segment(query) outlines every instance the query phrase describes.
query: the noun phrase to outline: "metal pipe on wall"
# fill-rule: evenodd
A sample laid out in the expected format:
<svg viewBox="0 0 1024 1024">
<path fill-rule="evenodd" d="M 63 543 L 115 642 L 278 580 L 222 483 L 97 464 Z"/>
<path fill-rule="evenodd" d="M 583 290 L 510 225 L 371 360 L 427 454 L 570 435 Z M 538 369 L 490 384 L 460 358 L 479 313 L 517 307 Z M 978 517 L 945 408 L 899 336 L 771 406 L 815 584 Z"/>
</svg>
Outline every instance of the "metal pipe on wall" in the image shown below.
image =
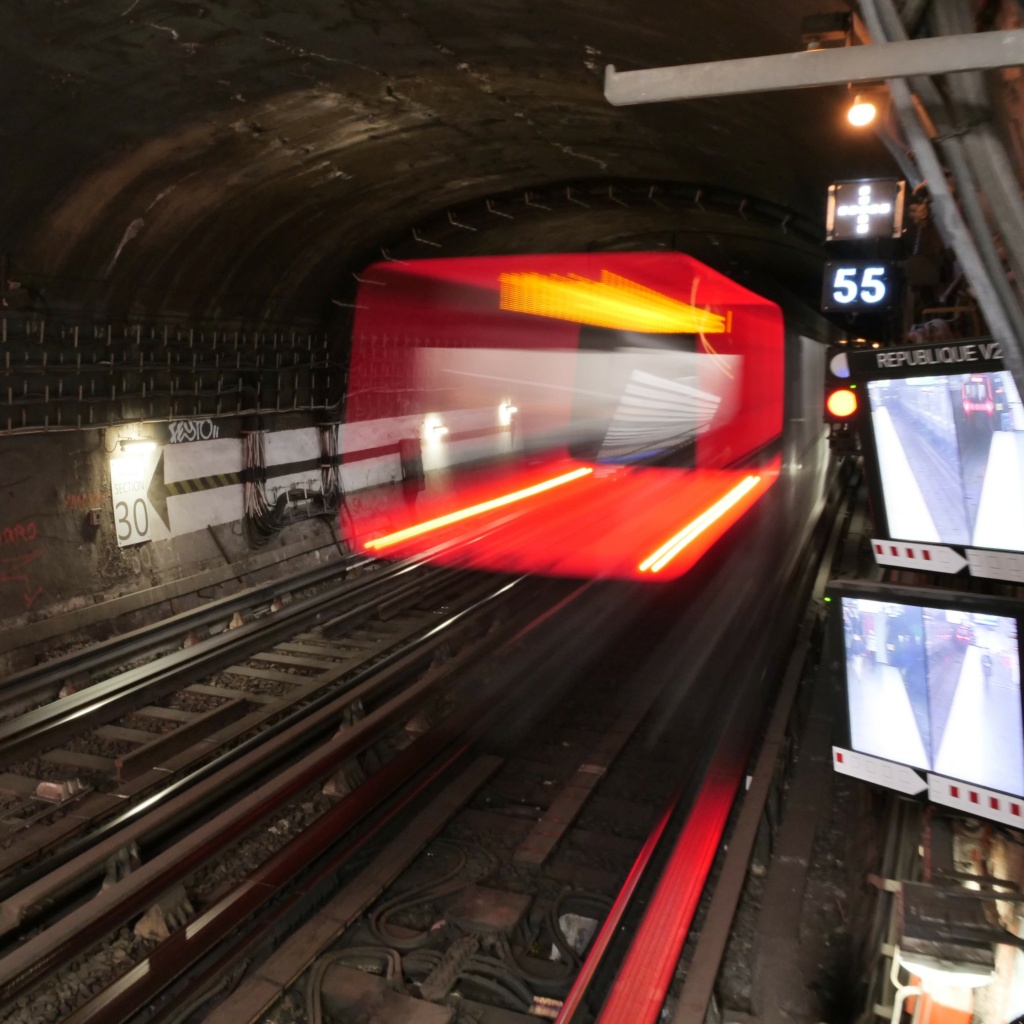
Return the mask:
<svg viewBox="0 0 1024 1024">
<path fill-rule="evenodd" d="M 973 237 L 947 184 L 945 173 L 915 105 L 910 87 L 905 78 L 890 78 L 887 82 L 896 112 L 921 173 L 928 183 L 937 219 L 944 235 L 953 249 L 966 278 L 973 291 L 994 339 L 1000 343 L 1006 365 L 1012 372 L 1019 388 L 1024 387 L 1024 355 L 1019 342 L 1014 313 L 1021 314 L 1020 306 L 1015 302 L 1007 305 L 990 275 Z M 873 39 L 883 42 L 889 37 L 882 13 L 890 20 L 897 14 L 891 0 L 862 0 L 861 11 Z M 900 22 L 897 32 L 904 31 Z"/>
<path fill-rule="evenodd" d="M 1007 258 L 1014 273 L 1018 288 L 1018 302 L 1023 299 L 1020 290 L 1024 285 L 1024 204 L 1020 192 L 1020 183 L 1010 164 L 1006 151 L 992 124 L 992 107 L 984 78 L 979 72 L 967 72 L 946 76 L 947 89 L 953 102 L 957 123 L 954 129 L 959 135 L 978 183 L 979 190 L 986 199 L 991 211 L 991 218 L 1006 246 Z M 930 21 L 936 31 L 944 33 L 961 32 L 972 28 L 973 16 L 963 0 L 934 0 L 930 10 Z"/>
<path fill-rule="evenodd" d="M 1020 277 L 1015 287 L 1009 282 L 993 237 L 992 226 L 979 198 L 979 192 L 984 193 L 967 159 L 963 144 L 963 128 L 953 123 L 944 98 L 933 81 L 927 77 L 915 77 L 910 80 L 916 96 L 923 104 L 936 130 L 936 141 L 944 156 L 956 185 L 961 208 L 989 277 L 1013 324 L 1017 337 L 1024 337 L 1024 293 L 1019 289 L 1024 277 Z M 885 32 L 897 35 L 906 31 L 892 3 L 884 2 L 879 12 Z"/>
</svg>

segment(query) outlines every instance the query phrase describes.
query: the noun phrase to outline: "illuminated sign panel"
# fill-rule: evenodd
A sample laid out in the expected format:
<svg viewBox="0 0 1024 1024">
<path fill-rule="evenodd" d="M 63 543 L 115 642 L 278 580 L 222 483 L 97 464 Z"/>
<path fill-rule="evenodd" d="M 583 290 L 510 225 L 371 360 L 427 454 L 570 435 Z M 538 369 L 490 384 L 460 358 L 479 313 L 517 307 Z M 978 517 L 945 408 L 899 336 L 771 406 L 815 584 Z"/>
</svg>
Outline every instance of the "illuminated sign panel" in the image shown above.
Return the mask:
<svg viewBox="0 0 1024 1024">
<path fill-rule="evenodd" d="M 499 274 L 500 308 L 584 324 L 638 332 L 665 333 L 723 333 L 726 329 L 727 316 L 703 310 L 618 275 L 602 269 L 598 281 L 577 274 L 561 275 L 530 272 L 504 273 Z"/>
<path fill-rule="evenodd" d="M 826 240 L 831 241 L 888 238 L 898 238 L 902 231 L 905 182 L 895 179 L 863 179 L 861 180 L 837 182 L 829 186 L 826 225 Z"/>
<path fill-rule="evenodd" d="M 846 581 L 830 585 L 832 631 L 840 650 L 845 686 L 849 750 L 918 771 L 931 791 L 935 779 L 952 780 L 1015 797 L 1024 796 L 1024 714 L 1021 699 L 1020 625 L 1024 606 L 1018 601 L 938 590 L 925 591 L 883 584 Z M 870 779 L 887 785 L 881 776 Z"/>
<path fill-rule="evenodd" d="M 826 261 L 825 266 L 821 307 L 824 312 L 851 311 L 861 312 L 889 308 L 898 298 L 895 265 L 884 261 Z"/>
<path fill-rule="evenodd" d="M 889 535 L 905 540 L 1024 552 L 1024 494 L 1021 489 L 1024 466 L 1024 409 L 1010 372 L 996 371 L 874 380 L 868 383 L 872 433 L 874 438 Z"/>
<path fill-rule="evenodd" d="M 876 559 L 880 564 L 904 566 L 915 560 L 922 570 L 957 573 L 967 570 L 970 575 L 1024 584 L 1024 402 L 1011 374 L 1002 367 L 999 343 L 985 339 L 918 346 L 852 350 L 843 354 L 850 373 L 848 382 L 862 398 L 854 415 L 861 441 L 879 542 Z"/>
</svg>

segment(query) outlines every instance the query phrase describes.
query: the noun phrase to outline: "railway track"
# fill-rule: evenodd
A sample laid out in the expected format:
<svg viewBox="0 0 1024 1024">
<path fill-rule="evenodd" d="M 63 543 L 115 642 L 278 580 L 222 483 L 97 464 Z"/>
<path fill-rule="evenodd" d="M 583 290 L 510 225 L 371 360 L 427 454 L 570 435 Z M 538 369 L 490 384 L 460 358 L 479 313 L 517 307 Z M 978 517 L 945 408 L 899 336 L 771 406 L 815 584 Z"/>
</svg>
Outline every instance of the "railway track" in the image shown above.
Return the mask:
<svg viewBox="0 0 1024 1024">
<path fill-rule="evenodd" d="M 13 1002 L 8 1019 L 17 1020 L 19 1011 L 49 1013 L 46 993 L 67 984 L 52 980 L 53 972 L 71 970 L 79 990 L 82 976 L 93 978 L 89 949 L 98 942 L 116 945 L 118 930 L 157 900 L 185 885 L 198 904 L 217 896 L 225 877 L 288 844 L 292 825 L 307 836 L 319 829 L 333 836 L 338 824 L 323 790 L 359 799 L 340 799 L 343 816 L 357 806 L 356 820 L 373 809 L 366 794 L 380 795 L 405 783 L 410 769 L 403 751 L 433 713 L 457 669 L 492 642 L 485 630 L 496 628 L 496 611 L 513 596 L 524 599 L 513 583 L 490 584 L 490 593 L 454 613 L 415 649 L 367 672 L 364 681 L 328 702 L 278 736 L 273 751 L 266 744 L 143 817 L 133 828 L 150 843 L 154 826 L 166 829 L 168 821 L 187 812 L 193 819 L 187 834 L 159 851 L 98 896 L 72 908 L 58 921 L 25 937 L 0 962 L 0 998 Z M 18 895 L 23 912 L 94 873 L 105 850 L 97 843 Z M 212 794 L 220 803 L 229 774 L 252 768 L 254 760 L 273 769 L 262 783 L 206 823 L 195 819 L 197 807 Z M 463 729 L 469 723 L 459 714 L 442 719 L 449 724 L 409 747 L 414 762 L 436 755 L 456 720 Z M 306 755 L 282 768 L 277 762 L 280 746 L 302 744 Z M 371 773 L 369 783 L 351 791 L 351 774 Z M 136 956 L 146 952 L 147 939 L 140 936 L 132 949 Z M 50 987 L 33 996 L 33 984 L 50 977 Z M 132 831 L 123 829 L 109 843 L 124 843 Z M 463 645 L 452 657 L 437 659 L 439 652 Z M 267 843 L 267 831 L 276 837 Z"/>
<path fill-rule="evenodd" d="M 374 563 L 362 557 L 349 556 L 318 567 L 245 589 L 233 595 L 204 603 L 199 607 L 179 613 L 100 642 L 78 647 L 6 677 L 3 683 L 4 704 L 1 715 L 5 719 L 14 717 L 39 704 L 53 701 L 63 689 L 68 692 L 88 686 L 192 642 L 222 631 L 233 621 L 249 621 L 279 609 L 284 603 L 334 585 L 341 579 L 356 581 L 362 574 L 374 572 Z"/>
<path fill-rule="evenodd" d="M 815 612 L 804 623 L 792 660 L 787 629 L 763 631 L 754 648 L 736 651 L 717 667 L 736 680 L 735 689 L 694 689 L 674 723 L 649 714 L 663 705 L 660 678 L 636 673 L 636 646 L 620 648 L 619 658 L 554 702 L 543 688 L 517 695 L 542 711 L 521 728 L 503 726 L 473 747 L 457 777 L 374 857 L 373 865 L 337 892 L 322 911 L 277 948 L 218 1008 L 193 1018 L 211 1024 L 252 1021 L 344 1019 L 374 1009 L 381 1018 L 518 1024 L 544 1016 L 561 1022 L 657 1020 L 759 727 L 749 708 L 765 704 L 765 672 L 801 675 Z M 697 681 L 713 668 L 713 652 L 704 646 L 731 588 L 702 592 L 709 603 L 692 617 L 680 646 L 673 644 L 673 664 L 691 664 Z M 795 632 L 818 564 L 811 560 L 791 568 L 795 592 L 784 614 Z M 652 926 L 661 949 L 642 949 L 647 907 L 671 906 Z M 653 986 L 650 968 L 657 960 L 664 976 Z M 427 1000 L 439 1011 L 436 1019 L 422 1008 Z M 160 1021 L 180 1019 L 165 1011 Z"/>
<path fill-rule="evenodd" d="M 527 1020 L 592 1021 L 614 992 L 630 947 L 622 935 L 636 929 L 678 842 L 708 811 L 706 779 L 718 780 L 714 827 L 702 835 L 702 873 L 689 883 L 695 906 L 754 739 L 750 705 L 762 706 L 769 688 L 762 655 L 786 646 L 785 630 L 769 631 L 748 650 L 730 641 L 726 606 L 736 604 L 735 575 L 717 575 L 713 558 L 695 598 L 635 589 L 632 628 L 623 628 L 623 592 L 607 585 L 500 585 L 393 663 L 367 667 L 361 682 L 283 731 L 280 742 L 305 743 L 306 755 L 280 768 L 266 748 L 242 756 L 275 769 L 214 816 L 210 810 L 226 779 L 216 771 L 133 825 L 150 838 L 141 864 L 54 925 L 32 930 L 0 960 L 0 998 L 10 1002 L 2 1024 L 26 1024 L 30 1020 L 175 1022 L 313 1021 L 384 1001 L 398 1013 L 439 1011 L 423 1020 L 516 1024 Z M 39 906 L 84 872 L 95 881 L 104 853 L 117 854 L 132 833 L 124 828 L 22 894 L 24 906 Z M 748 593 L 738 614 L 761 615 L 772 597 Z M 140 932 L 141 918 L 163 921 L 164 933 Z M 702 685 L 725 672 L 736 685 Z M 185 813 L 194 819 L 187 832 L 177 824 Z"/>
<path fill-rule="evenodd" d="M 378 574 L 358 584 L 338 587 L 296 604 L 289 614 L 268 617 L 168 655 L 0 725 L 0 746 L 29 755 L 0 778 L 0 785 L 23 791 L 28 799 L 6 805 L 0 854 L 0 935 L 25 924 L 21 900 L 25 886 L 122 829 L 141 813 L 188 789 L 287 728 L 421 643 L 425 634 L 470 606 L 493 585 L 463 574 L 408 568 Z M 38 795 L 41 786 L 61 787 L 58 799 L 46 801 Z M 112 878 L 131 864 L 109 864 Z M 69 771 L 89 773 L 69 783 Z M 55 735 L 66 737 L 59 747 L 52 747 Z M 211 676 L 210 664 L 225 666 Z M 252 784 L 248 777 L 238 779 L 238 786 Z"/>
</svg>

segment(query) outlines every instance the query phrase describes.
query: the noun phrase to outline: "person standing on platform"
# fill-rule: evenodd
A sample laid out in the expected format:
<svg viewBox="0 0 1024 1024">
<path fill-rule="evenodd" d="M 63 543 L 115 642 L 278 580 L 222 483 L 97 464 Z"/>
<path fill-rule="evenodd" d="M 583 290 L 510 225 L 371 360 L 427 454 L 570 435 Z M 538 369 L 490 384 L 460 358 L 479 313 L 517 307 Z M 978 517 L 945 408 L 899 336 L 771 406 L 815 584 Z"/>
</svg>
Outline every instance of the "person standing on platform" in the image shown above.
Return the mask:
<svg viewBox="0 0 1024 1024">
<path fill-rule="evenodd" d="M 922 183 L 915 188 L 909 200 L 908 209 L 910 224 L 904 234 L 906 249 L 905 269 L 906 295 L 904 318 L 905 336 L 914 332 L 922 334 L 924 341 L 948 340 L 940 337 L 931 337 L 925 323 L 924 310 L 943 305 L 952 281 L 952 262 L 931 213 L 930 198 L 926 185 Z"/>
</svg>

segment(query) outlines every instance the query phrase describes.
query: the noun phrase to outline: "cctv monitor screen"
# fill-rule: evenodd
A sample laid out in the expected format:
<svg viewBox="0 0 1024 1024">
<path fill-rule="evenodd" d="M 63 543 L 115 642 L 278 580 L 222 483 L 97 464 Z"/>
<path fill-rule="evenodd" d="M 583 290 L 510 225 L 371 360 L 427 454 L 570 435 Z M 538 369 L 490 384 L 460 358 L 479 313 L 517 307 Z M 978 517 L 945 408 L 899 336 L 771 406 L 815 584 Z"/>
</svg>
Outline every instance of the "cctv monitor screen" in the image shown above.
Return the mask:
<svg viewBox="0 0 1024 1024">
<path fill-rule="evenodd" d="M 888 534 L 892 539 L 1024 552 L 1024 405 L 1008 370 L 970 373 L 870 380 L 867 385 L 873 437 L 877 455 Z"/>
<path fill-rule="evenodd" d="M 1016 615 L 989 614 L 943 600 L 921 605 L 895 600 L 885 593 L 869 597 L 845 595 L 841 598 L 843 644 L 851 750 L 1009 794 L 1024 796 L 1024 740 L 1020 680 L 1019 621 Z"/>
</svg>

